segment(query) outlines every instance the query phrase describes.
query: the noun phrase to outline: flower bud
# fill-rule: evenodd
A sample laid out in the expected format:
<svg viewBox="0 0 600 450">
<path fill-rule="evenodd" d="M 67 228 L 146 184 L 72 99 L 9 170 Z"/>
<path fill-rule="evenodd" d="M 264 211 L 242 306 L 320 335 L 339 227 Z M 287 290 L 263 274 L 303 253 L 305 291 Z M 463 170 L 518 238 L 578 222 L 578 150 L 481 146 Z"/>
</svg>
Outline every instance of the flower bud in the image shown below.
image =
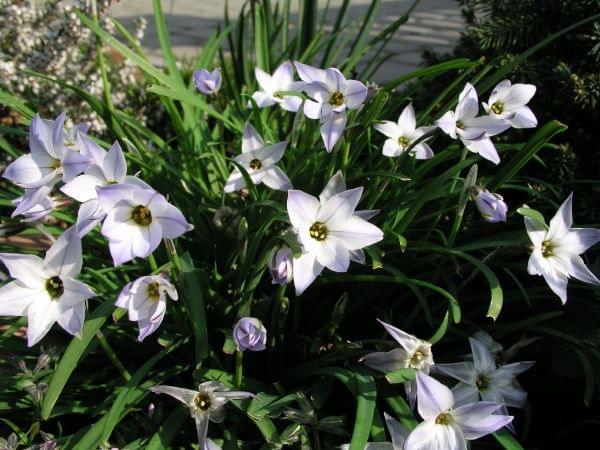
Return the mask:
<svg viewBox="0 0 600 450">
<path fill-rule="evenodd" d="M 291 282 L 293 277 L 293 255 L 291 249 L 284 245 L 275 252 L 268 263 L 268 268 L 273 279 L 271 283 L 276 284 L 283 285 Z"/>
<path fill-rule="evenodd" d="M 485 221 L 493 223 L 506 221 L 506 215 L 508 208 L 507 204 L 503 201 L 503 197 L 500 195 L 483 189 L 478 191 L 474 199 L 478 209 Z"/>
<path fill-rule="evenodd" d="M 235 324 L 233 331 L 233 337 L 237 351 L 243 351 L 247 350 L 254 351 L 261 351 L 265 349 L 267 335 L 267 331 L 261 321 L 252 317 L 243 317 Z"/>
<path fill-rule="evenodd" d="M 210 95 L 216 94 L 219 90 L 221 86 L 222 81 L 222 77 L 219 69 L 216 69 L 211 72 L 204 68 L 200 70 L 194 72 L 193 77 L 195 85 L 198 91 L 202 92 L 203 94 Z"/>
</svg>

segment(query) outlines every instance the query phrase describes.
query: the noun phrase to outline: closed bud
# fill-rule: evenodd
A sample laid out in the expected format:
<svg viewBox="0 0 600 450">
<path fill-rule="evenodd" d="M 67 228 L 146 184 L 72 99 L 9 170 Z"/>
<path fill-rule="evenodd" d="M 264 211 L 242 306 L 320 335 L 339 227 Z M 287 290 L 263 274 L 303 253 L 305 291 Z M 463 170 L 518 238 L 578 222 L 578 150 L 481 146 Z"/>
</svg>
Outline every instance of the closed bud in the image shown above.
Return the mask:
<svg viewBox="0 0 600 450">
<path fill-rule="evenodd" d="M 267 336 L 267 330 L 259 319 L 251 317 L 243 317 L 235 324 L 233 331 L 233 337 L 237 351 L 243 351 L 247 350 L 254 351 L 261 351 L 265 349 Z"/>
<path fill-rule="evenodd" d="M 293 255 L 291 249 L 284 245 L 276 251 L 269 261 L 268 264 L 268 268 L 272 277 L 272 284 L 284 285 L 291 282 L 293 278 Z"/>
<path fill-rule="evenodd" d="M 193 77 L 195 85 L 197 90 L 204 94 L 208 95 L 212 95 L 217 93 L 221 86 L 222 81 L 222 77 L 219 69 L 216 69 L 210 72 L 206 69 L 202 68 L 201 70 L 194 72 Z"/>
<path fill-rule="evenodd" d="M 484 189 L 480 189 L 477 193 L 474 200 L 478 209 L 485 221 L 493 223 L 498 222 L 505 222 L 508 208 L 501 195 L 494 193 L 492 193 Z"/>
</svg>

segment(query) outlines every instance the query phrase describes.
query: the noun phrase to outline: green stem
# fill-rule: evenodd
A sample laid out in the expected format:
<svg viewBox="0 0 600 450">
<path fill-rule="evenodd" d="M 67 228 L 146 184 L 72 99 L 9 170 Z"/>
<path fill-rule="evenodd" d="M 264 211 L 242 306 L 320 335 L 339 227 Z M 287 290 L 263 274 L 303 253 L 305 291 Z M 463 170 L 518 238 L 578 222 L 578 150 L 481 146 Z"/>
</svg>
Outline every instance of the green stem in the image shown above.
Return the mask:
<svg viewBox="0 0 600 450">
<path fill-rule="evenodd" d="M 240 387 L 242 383 L 243 367 L 243 352 L 241 351 L 236 351 L 235 370 L 234 386 L 239 388 Z"/>
<path fill-rule="evenodd" d="M 104 350 L 112 364 L 115 366 L 124 379 L 128 382 L 130 381 L 131 377 L 130 373 L 126 369 L 106 339 L 101 331 L 96 332 L 96 336 L 101 346 Z"/>
<path fill-rule="evenodd" d="M 153 254 L 150 254 L 147 259 L 151 270 L 153 273 L 159 270 L 155 259 Z"/>
</svg>

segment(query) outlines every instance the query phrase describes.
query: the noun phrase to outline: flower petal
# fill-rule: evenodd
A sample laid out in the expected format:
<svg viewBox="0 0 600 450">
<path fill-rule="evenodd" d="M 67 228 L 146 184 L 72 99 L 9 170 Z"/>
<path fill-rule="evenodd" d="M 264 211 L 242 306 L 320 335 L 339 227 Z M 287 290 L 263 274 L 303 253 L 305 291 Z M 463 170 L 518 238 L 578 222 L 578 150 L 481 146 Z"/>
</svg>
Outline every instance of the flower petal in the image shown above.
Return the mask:
<svg viewBox="0 0 600 450">
<path fill-rule="evenodd" d="M 165 394 L 169 395 L 184 404 L 188 406 L 191 404 L 195 396 L 198 392 L 193 390 L 177 387 L 165 385 L 163 386 L 155 386 L 147 388 L 152 392 L 158 394 Z"/>
<path fill-rule="evenodd" d="M 299 77 L 305 82 L 310 83 L 319 81 L 320 82 L 324 82 L 326 73 L 325 70 L 314 67 L 295 61 L 294 64 L 298 73 Z"/>
<path fill-rule="evenodd" d="M 504 105 L 506 109 L 513 110 L 527 104 L 535 94 L 536 90 L 536 85 L 517 83 L 512 86 L 504 97 Z"/>
<path fill-rule="evenodd" d="M 63 181 L 67 183 L 73 180 L 76 176 L 80 174 L 89 166 L 90 162 L 88 157 L 80 153 L 75 151 L 65 147 L 65 149 L 61 163 L 63 171 Z"/>
<path fill-rule="evenodd" d="M 82 302 L 64 311 L 58 316 L 57 321 L 60 326 L 71 335 L 81 338 L 81 333 L 84 321 L 85 313 L 85 303 Z"/>
<path fill-rule="evenodd" d="M 573 224 L 572 211 L 572 202 L 573 194 L 572 192 L 564 202 L 563 202 L 550 222 L 548 232 L 546 239 L 551 241 L 558 240 L 567 235 Z"/>
<path fill-rule="evenodd" d="M 450 389 L 430 376 L 418 371 L 416 376 L 417 382 L 417 388 L 418 410 L 422 418 L 426 420 L 435 417 L 441 413 L 450 410 L 454 404 L 454 398 Z"/>
<path fill-rule="evenodd" d="M 535 128 L 538 124 L 537 118 L 529 107 L 524 106 L 514 111 L 515 115 L 510 119 L 508 120 L 511 126 L 518 129 L 531 128 Z"/>
<path fill-rule="evenodd" d="M 457 423 L 461 428 L 465 438 L 469 440 L 473 440 L 494 432 L 512 422 L 513 418 L 512 416 L 499 415 L 491 414 L 501 407 L 499 404 L 490 402 L 477 402 L 472 404 L 459 407 L 454 412 L 454 417 Z"/>
<path fill-rule="evenodd" d="M 383 134 L 387 137 L 396 140 L 401 136 L 401 132 L 398 125 L 394 122 L 390 121 L 383 121 L 373 125 L 374 129 Z"/>
<path fill-rule="evenodd" d="M 58 318 L 60 314 L 58 303 L 50 298 L 47 292 L 44 296 L 40 295 L 35 299 L 35 304 L 30 304 L 27 310 L 28 321 L 27 332 L 28 348 L 39 342 L 48 332 Z"/>
<path fill-rule="evenodd" d="M 332 113 L 325 118 L 320 128 L 321 134 L 325 147 L 328 152 L 331 152 L 336 144 L 343 134 L 345 127 L 347 118 L 345 113 L 337 114 Z M 306 102 L 305 104 L 305 111 L 306 109 Z"/>
<path fill-rule="evenodd" d="M 12 278 L 20 280 L 24 286 L 31 288 L 40 288 L 44 287 L 46 279 L 49 277 L 44 270 L 44 261 L 40 258 L 38 256 L 26 254 L 0 253 L 0 260 L 7 268 Z"/>
<path fill-rule="evenodd" d="M 569 272 L 571 276 L 581 281 L 592 284 L 599 285 L 600 281 L 587 267 L 583 259 L 579 256 L 572 256 L 569 261 Z"/>
<path fill-rule="evenodd" d="M 315 222 L 317 218 L 317 214 L 320 208 L 320 203 L 317 198 L 302 191 L 296 190 L 288 190 L 287 207 L 287 211 L 292 225 L 297 228 L 308 225 L 309 226 Z"/>
<path fill-rule="evenodd" d="M 26 314 L 26 311 L 30 304 L 38 300 L 39 297 L 43 298 L 48 297 L 48 293 L 44 290 L 28 287 L 19 281 L 11 281 L 0 288 L 0 316 L 22 316 Z"/>
<path fill-rule="evenodd" d="M 54 175 L 56 171 L 51 165 L 40 167 L 33 158 L 31 154 L 27 154 L 21 156 L 7 166 L 2 176 L 16 184 L 28 188 L 37 188 L 49 181 Z"/>
<path fill-rule="evenodd" d="M 287 191 L 292 188 L 292 184 L 290 180 L 286 174 L 277 166 L 273 166 L 266 170 L 265 176 L 261 179 L 263 183 L 272 189 L 283 191 Z"/>
<path fill-rule="evenodd" d="M 371 368 L 385 373 L 408 367 L 409 356 L 405 350 L 401 348 L 396 348 L 387 352 L 376 352 L 370 353 L 362 357 L 359 361 Z"/>
<path fill-rule="evenodd" d="M 459 96 L 459 100 L 458 105 L 455 112 L 457 120 L 461 120 L 473 118 L 478 114 L 479 110 L 479 105 L 477 93 L 473 85 L 469 83 L 466 83 L 465 86 Z"/>
<path fill-rule="evenodd" d="M 416 121 L 415 112 L 412 104 L 408 104 L 403 110 L 398 120 L 398 126 L 400 131 L 402 135 L 406 135 L 410 134 L 414 132 L 416 128 Z"/>
<path fill-rule="evenodd" d="M 74 277 L 80 273 L 82 266 L 82 251 L 81 242 L 75 226 L 72 226 L 64 231 L 46 253 L 44 264 L 44 270 L 51 274 L 62 275 Z"/>
<path fill-rule="evenodd" d="M 319 195 L 319 198 L 322 205 L 326 203 L 327 200 L 333 196 L 338 194 L 346 190 L 346 185 L 341 171 L 339 169 L 326 184 L 326 185 Z"/>
<path fill-rule="evenodd" d="M 276 84 L 270 74 L 267 73 L 258 67 L 255 67 L 255 76 L 259 85 L 264 92 L 271 93 L 278 89 L 277 88 Z"/>
<path fill-rule="evenodd" d="M 275 89 L 280 90 L 286 90 L 293 81 L 293 67 L 290 61 L 284 61 L 274 72 L 272 78 Z"/>
<path fill-rule="evenodd" d="M 181 211 L 173 205 L 167 203 L 163 207 L 161 214 L 155 216 L 155 220 L 160 224 L 162 236 L 161 237 L 168 239 L 174 239 L 193 229 L 193 226 L 187 222 Z"/>
<path fill-rule="evenodd" d="M 460 362 L 458 363 L 437 364 L 431 369 L 437 373 L 442 374 L 456 379 L 465 383 L 474 384 L 476 376 L 474 364 L 470 362 Z"/>
<path fill-rule="evenodd" d="M 330 235 L 337 238 L 350 250 L 357 250 L 374 244 L 382 240 L 384 236 L 382 230 L 378 227 L 355 215 L 352 216 L 345 220 L 339 215 L 334 216 L 335 222 L 332 220 L 331 226 L 328 221 Z"/>
<path fill-rule="evenodd" d="M 345 104 L 348 109 L 356 109 L 360 107 L 364 102 L 366 98 L 367 94 L 367 88 L 362 82 L 355 80 L 347 80 L 345 88 L 343 89 L 344 101 Z"/>
<path fill-rule="evenodd" d="M 103 168 L 107 181 L 119 183 L 122 182 L 126 174 L 127 169 L 126 160 L 118 141 L 115 141 L 110 148 L 103 161 Z"/>
<path fill-rule="evenodd" d="M 471 337 L 470 336 L 469 341 L 472 353 L 475 371 L 479 373 L 496 369 L 496 364 L 493 356 L 489 349 L 480 341 Z"/>
<path fill-rule="evenodd" d="M 293 281 L 295 287 L 296 295 L 301 295 L 319 275 L 324 267 L 317 262 L 315 254 L 311 253 L 305 253 L 297 257 L 295 257 L 293 261 L 294 273 Z"/>
<path fill-rule="evenodd" d="M 243 153 L 262 148 L 264 144 L 263 140 L 254 127 L 248 122 L 247 122 L 244 128 L 242 138 L 242 151 Z"/>
<path fill-rule="evenodd" d="M 97 198 L 98 194 L 97 195 L 96 187 L 102 186 L 106 184 L 106 181 L 89 174 L 83 174 L 76 177 L 72 180 L 61 187 L 60 189 L 63 193 L 80 202 L 86 202 Z"/>
<path fill-rule="evenodd" d="M 469 150 L 475 153 L 477 153 L 484 158 L 488 160 L 497 165 L 500 161 L 500 157 L 493 143 L 489 137 L 484 136 L 483 138 L 476 140 L 467 141 L 463 142 L 467 148 Z"/>
<path fill-rule="evenodd" d="M 442 116 L 437 120 L 435 122 L 436 126 L 441 129 L 441 130 L 455 140 L 457 138 L 456 129 L 457 131 L 456 124 L 456 119 L 455 115 L 453 111 L 448 111 Z"/>
</svg>

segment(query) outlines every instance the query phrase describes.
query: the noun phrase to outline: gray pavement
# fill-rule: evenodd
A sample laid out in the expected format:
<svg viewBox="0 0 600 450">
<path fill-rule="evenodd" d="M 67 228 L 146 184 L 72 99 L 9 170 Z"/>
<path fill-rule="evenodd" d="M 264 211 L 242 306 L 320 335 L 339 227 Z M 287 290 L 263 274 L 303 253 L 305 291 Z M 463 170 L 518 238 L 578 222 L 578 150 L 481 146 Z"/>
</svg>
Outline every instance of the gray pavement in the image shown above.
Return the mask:
<svg viewBox="0 0 600 450">
<path fill-rule="evenodd" d="M 418 67 L 421 53 L 426 47 L 441 52 L 450 52 L 465 25 L 455 0 L 422 0 L 407 22 L 397 32 L 387 48 L 394 52 L 372 78 L 377 82 L 384 82 L 398 77 Z M 161 0 L 168 24 L 172 45 L 176 55 L 183 58 L 195 56 L 205 41 L 223 20 L 225 0 Z M 162 60 L 160 48 L 157 40 L 152 11 L 152 2 L 148 0 L 123 0 L 112 7 L 114 16 L 130 28 L 136 18 L 142 16 L 149 22 L 142 44 L 153 62 L 161 64 Z M 373 27 L 373 33 L 380 31 L 405 12 L 413 0 L 383 0 Z M 347 20 L 353 21 L 356 28 L 361 25 L 359 19 L 366 13 L 371 0 L 352 0 L 348 11 Z M 228 5 L 230 18 L 236 18 L 246 0 L 229 0 Z M 342 0 L 331 0 L 328 14 L 331 23 L 339 10 Z M 302 0 L 292 1 L 292 22 L 297 18 L 298 5 Z M 348 26 L 348 32 L 352 34 L 353 28 Z M 326 2 L 321 0 L 319 4 L 325 5 Z"/>
</svg>

